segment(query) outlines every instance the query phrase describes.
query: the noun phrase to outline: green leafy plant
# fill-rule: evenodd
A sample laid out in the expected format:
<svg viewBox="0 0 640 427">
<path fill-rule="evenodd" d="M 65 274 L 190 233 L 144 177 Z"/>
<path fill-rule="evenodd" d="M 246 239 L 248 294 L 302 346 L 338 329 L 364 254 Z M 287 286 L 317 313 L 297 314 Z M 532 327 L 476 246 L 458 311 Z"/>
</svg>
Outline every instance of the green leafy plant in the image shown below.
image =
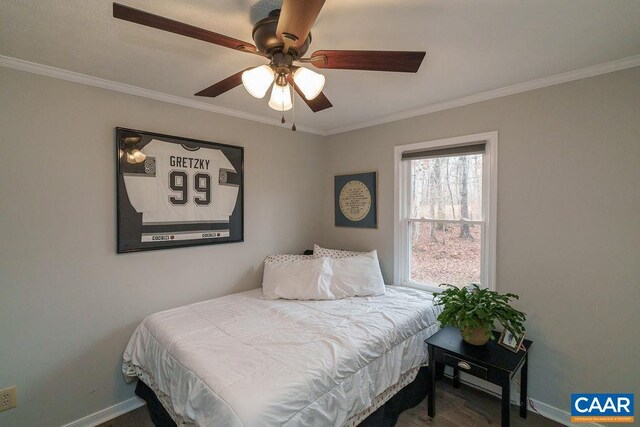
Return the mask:
<svg viewBox="0 0 640 427">
<path fill-rule="evenodd" d="M 490 331 L 496 321 L 516 336 L 521 336 L 525 330 L 524 325 L 526 314 L 510 306 L 511 299 L 519 299 L 518 295 L 510 293 L 503 294 L 483 288 L 476 284 L 461 288 L 446 284 L 441 284 L 449 288 L 434 297 L 435 305 L 444 305 L 443 310 L 437 320 L 443 325 L 451 325 L 459 328 L 467 340 L 474 329 L 480 328 Z"/>
</svg>

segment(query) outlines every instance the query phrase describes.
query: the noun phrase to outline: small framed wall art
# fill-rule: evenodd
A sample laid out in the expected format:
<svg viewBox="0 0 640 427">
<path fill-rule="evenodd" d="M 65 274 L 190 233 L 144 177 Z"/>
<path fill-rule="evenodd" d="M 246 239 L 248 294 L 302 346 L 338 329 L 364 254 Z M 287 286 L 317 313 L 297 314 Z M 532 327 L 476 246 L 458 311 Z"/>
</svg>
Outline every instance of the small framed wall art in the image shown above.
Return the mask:
<svg viewBox="0 0 640 427">
<path fill-rule="evenodd" d="M 334 184 L 335 214 L 335 226 L 340 227 L 377 228 L 377 172 L 362 173 L 335 176 Z"/>
<path fill-rule="evenodd" d="M 199 245 L 242 242 L 244 237 L 243 216 L 243 161 L 244 151 L 241 147 L 123 128 L 116 128 L 117 190 L 117 252 L 121 253 Z"/>
</svg>

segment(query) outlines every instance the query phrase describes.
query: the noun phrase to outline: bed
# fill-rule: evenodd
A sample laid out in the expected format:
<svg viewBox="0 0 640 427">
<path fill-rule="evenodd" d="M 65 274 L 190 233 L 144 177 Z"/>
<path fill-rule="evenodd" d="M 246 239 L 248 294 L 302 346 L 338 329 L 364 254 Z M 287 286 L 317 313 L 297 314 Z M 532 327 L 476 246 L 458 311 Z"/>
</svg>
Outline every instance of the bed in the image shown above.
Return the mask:
<svg viewBox="0 0 640 427">
<path fill-rule="evenodd" d="M 123 373 L 130 379 L 140 378 L 153 393 L 171 419 L 178 425 L 217 426 L 330 426 L 357 425 L 416 377 L 420 367 L 426 365 L 427 357 L 424 340 L 439 329 L 436 318 L 439 313 L 428 293 L 405 287 L 389 286 L 383 296 L 317 301 L 266 300 L 259 289 L 218 298 L 149 315 L 135 330 L 124 352 Z"/>
</svg>

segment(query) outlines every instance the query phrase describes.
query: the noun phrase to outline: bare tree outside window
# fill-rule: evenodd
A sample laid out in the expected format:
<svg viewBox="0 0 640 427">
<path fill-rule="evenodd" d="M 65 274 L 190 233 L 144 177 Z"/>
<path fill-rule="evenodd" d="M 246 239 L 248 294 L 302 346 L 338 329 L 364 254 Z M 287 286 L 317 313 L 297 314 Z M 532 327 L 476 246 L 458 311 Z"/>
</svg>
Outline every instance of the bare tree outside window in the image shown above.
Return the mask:
<svg viewBox="0 0 640 427">
<path fill-rule="evenodd" d="M 482 221 L 482 154 L 465 154 L 460 155 L 411 160 L 411 178 L 412 182 L 411 201 L 411 266 L 410 277 L 412 281 L 434 285 L 441 283 L 448 283 L 458 286 L 465 286 L 471 283 L 480 283 L 481 261 Z"/>
<path fill-rule="evenodd" d="M 469 219 L 468 186 L 468 172 L 467 168 L 468 156 L 459 156 L 461 176 L 460 187 L 460 199 L 461 219 Z M 469 224 L 465 223 L 460 225 L 460 238 L 473 239 L 473 238 L 470 232 Z"/>
</svg>

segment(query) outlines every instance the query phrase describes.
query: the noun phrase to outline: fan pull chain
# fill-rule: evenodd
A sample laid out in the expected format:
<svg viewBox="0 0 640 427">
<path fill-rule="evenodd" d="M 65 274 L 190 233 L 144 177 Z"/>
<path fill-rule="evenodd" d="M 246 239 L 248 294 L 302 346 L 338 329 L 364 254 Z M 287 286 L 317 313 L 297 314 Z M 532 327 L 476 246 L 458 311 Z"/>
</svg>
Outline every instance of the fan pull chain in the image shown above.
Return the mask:
<svg viewBox="0 0 640 427">
<path fill-rule="evenodd" d="M 282 114 L 281 123 L 283 124 L 286 122 L 284 112 L 284 98 L 283 94 L 284 90 L 284 86 L 280 86 L 282 95 L 281 98 L 281 108 Z"/>
<path fill-rule="evenodd" d="M 293 119 L 292 131 L 296 132 L 295 117 L 295 99 L 296 95 L 294 90 L 293 92 L 292 95 L 292 121 Z M 292 80 L 293 89 L 295 89 L 295 82 Z"/>
</svg>

